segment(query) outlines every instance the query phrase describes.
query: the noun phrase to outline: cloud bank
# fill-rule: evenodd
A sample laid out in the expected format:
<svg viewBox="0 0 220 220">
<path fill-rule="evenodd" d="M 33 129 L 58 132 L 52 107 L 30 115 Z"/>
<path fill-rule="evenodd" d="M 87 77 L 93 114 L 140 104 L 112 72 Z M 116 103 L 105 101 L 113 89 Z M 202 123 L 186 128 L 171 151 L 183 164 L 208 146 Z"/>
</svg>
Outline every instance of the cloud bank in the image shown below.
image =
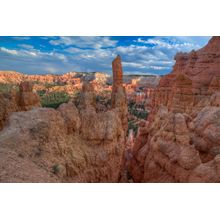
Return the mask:
<svg viewBox="0 0 220 220">
<path fill-rule="evenodd" d="M 26 73 L 39 73 L 43 74 L 50 73 L 54 73 L 59 74 L 72 71 L 87 72 L 92 72 L 96 71 L 105 72 L 111 74 L 111 63 L 114 57 L 118 54 L 122 57 L 124 70 L 125 74 L 165 74 L 170 72 L 174 63 L 173 56 L 180 51 L 187 52 L 201 48 L 207 43 L 210 37 L 130 37 L 114 37 L 88 36 L 76 37 L 63 36 L 59 37 L 0 37 L 0 70 L 13 70 Z"/>
</svg>

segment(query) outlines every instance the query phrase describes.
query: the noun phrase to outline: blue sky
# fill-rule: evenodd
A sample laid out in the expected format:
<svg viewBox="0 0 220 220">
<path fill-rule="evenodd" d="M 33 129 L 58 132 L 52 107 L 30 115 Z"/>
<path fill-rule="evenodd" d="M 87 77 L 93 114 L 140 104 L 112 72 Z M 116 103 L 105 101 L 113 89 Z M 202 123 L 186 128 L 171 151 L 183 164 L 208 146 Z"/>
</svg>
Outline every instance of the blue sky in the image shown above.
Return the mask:
<svg viewBox="0 0 220 220">
<path fill-rule="evenodd" d="M 20 72 L 34 74 L 43 74 L 50 73 L 59 74 L 72 71 L 85 72 L 91 72 L 95 71 L 104 72 L 111 74 L 111 62 L 118 53 L 121 57 L 123 62 L 123 69 L 125 74 L 165 74 L 170 72 L 174 63 L 173 56 L 179 51 L 188 52 L 194 49 L 196 50 L 204 46 L 211 37 L 158 37 L 136 36 L 119 36 L 109 37 L 91 36 L 57 37 L 45 37 L 41 36 L 35 37 L 1 37 L 0 39 L 0 70 L 12 70 Z"/>
</svg>

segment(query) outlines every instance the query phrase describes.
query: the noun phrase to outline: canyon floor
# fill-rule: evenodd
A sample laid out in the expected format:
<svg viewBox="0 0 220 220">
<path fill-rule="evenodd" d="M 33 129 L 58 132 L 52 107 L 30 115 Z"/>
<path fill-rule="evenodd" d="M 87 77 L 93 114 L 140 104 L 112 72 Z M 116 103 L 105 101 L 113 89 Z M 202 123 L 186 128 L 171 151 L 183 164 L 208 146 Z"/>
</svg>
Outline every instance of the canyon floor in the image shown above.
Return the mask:
<svg viewBox="0 0 220 220">
<path fill-rule="evenodd" d="M 112 63 L 112 76 L 100 72 L 90 73 L 82 73 L 72 72 L 60 75 L 31 75 L 10 71 L 0 71 L 0 182 L 124 182 L 128 183 L 153 182 L 220 182 L 220 37 L 213 37 L 205 47 L 199 50 L 188 53 L 178 53 L 175 57 L 176 62 L 171 73 L 163 76 L 135 76 L 123 75 L 121 57 L 117 56 Z"/>
</svg>

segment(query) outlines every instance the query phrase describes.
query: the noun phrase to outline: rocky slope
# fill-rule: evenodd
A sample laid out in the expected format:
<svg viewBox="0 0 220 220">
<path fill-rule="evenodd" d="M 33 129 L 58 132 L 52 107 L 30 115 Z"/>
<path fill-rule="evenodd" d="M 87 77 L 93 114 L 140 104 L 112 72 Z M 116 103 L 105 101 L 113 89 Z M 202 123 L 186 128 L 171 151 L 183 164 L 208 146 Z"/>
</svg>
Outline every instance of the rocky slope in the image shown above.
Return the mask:
<svg viewBox="0 0 220 220">
<path fill-rule="evenodd" d="M 117 58 L 113 63 L 114 81 L 112 95 L 114 101 L 111 109 L 99 112 L 96 108 L 96 101 L 92 84 L 86 83 L 83 84 L 80 100 L 77 106 L 71 100 L 69 103 L 63 104 L 56 110 L 49 108 L 35 108 L 31 110 L 11 113 L 4 128 L 0 133 L 0 182 L 118 182 L 120 175 L 124 152 L 126 129 L 126 94 L 121 82 L 117 82 L 117 77 L 122 77 L 122 69 L 115 69 L 115 65 L 120 66 L 121 58 Z M 20 92 L 26 92 L 28 85 L 26 84 L 20 87 Z M 25 106 L 29 106 L 30 103 L 26 100 L 22 99 L 21 103 L 25 102 Z"/>
<path fill-rule="evenodd" d="M 220 71 L 220 37 L 213 37 L 205 47 L 197 51 L 193 51 L 189 54 L 183 53 L 176 54 L 176 63 L 171 73 L 161 78 L 158 86 L 152 95 L 151 112 L 147 122 L 140 128 L 132 150 L 132 159 L 130 159 L 128 169 L 132 177 L 135 182 L 220 182 L 220 142 L 219 137 L 220 117 L 219 113 L 220 87 L 219 81 Z"/>
</svg>

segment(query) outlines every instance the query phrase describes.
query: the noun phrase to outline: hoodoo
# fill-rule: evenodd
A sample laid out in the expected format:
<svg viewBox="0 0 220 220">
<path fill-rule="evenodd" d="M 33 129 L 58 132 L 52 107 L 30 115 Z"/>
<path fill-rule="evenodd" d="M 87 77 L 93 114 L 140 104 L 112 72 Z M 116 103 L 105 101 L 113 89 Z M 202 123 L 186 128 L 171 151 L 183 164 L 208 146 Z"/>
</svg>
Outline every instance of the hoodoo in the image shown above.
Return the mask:
<svg viewBox="0 0 220 220">
<path fill-rule="evenodd" d="M 122 81 L 119 83 L 117 76 L 118 73 L 122 80 L 122 71 L 120 73 L 116 70 L 121 63 L 118 57 L 117 60 L 118 64 L 113 66 L 113 71 L 116 75 L 113 81 L 115 90 L 111 91 L 115 101 L 115 103 L 113 107 L 104 111 L 98 111 L 96 107 L 95 96 L 93 86 L 88 83 L 84 83 L 81 92 L 78 105 L 72 100 L 59 106 L 57 110 L 50 108 L 44 108 L 33 106 L 31 110 L 28 109 L 30 105 L 36 104 L 35 96 L 31 94 L 32 88 L 31 84 L 23 83 L 20 87 L 19 99 L 26 111 L 18 112 L 11 112 L 8 118 L 4 128 L 0 133 L 0 181 L 3 182 L 118 182 L 120 177 L 123 161 L 126 137 L 126 125 L 127 121 L 126 116 L 127 108 L 125 91 L 122 85 Z"/>
<path fill-rule="evenodd" d="M 112 93 L 111 98 L 112 108 L 117 108 L 122 119 L 123 129 L 124 127 L 125 132 L 127 132 L 128 126 L 127 117 L 128 113 L 127 104 L 127 99 L 125 89 L 123 85 L 123 72 L 122 68 L 121 59 L 119 55 L 113 60 L 112 64 L 113 76 L 113 80 Z"/>
<path fill-rule="evenodd" d="M 33 91 L 33 87 L 32 83 L 28 82 L 21 82 L 19 86 L 19 88 L 18 92 L 14 89 L 7 93 L 0 93 L 0 130 L 3 128 L 11 113 L 20 111 L 24 111 L 29 110 L 35 107 L 39 107 L 41 106 L 39 96 L 35 93 Z"/>
<path fill-rule="evenodd" d="M 122 68 L 121 59 L 119 55 L 113 60 L 112 64 L 113 76 L 112 97 L 112 107 L 115 107 L 117 102 L 116 99 L 117 94 L 118 90 L 122 89 L 123 87 L 123 72 Z"/>
<path fill-rule="evenodd" d="M 204 48 L 188 53 L 177 53 L 175 57 L 176 62 L 171 73 L 161 77 L 128 75 L 123 78 L 122 58 L 118 55 L 112 62 L 112 80 L 109 75 L 97 72 L 89 74 L 73 72 L 61 75 L 29 75 L 7 71 L 0 71 L 0 82 L 2 86 L 2 91 L 0 95 L 0 182 L 220 182 L 220 41 L 220 37 L 213 37 Z M 61 91 L 61 99 L 56 100 Z M 51 105 L 50 100 L 57 101 Z"/>
<path fill-rule="evenodd" d="M 220 114 L 219 100 L 220 54 L 220 37 L 213 37 L 205 47 L 197 51 L 193 51 L 189 53 L 180 53 L 175 56 L 176 62 L 171 73 L 162 77 L 154 93 L 151 105 L 152 107 L 146 126 L 146 132 L 143 138 L 144 142 L 141 146 L 135 147 L 130 172 L 135 182 L 220 182 L 220 142 L 219 138 Z"/>
</svg>

